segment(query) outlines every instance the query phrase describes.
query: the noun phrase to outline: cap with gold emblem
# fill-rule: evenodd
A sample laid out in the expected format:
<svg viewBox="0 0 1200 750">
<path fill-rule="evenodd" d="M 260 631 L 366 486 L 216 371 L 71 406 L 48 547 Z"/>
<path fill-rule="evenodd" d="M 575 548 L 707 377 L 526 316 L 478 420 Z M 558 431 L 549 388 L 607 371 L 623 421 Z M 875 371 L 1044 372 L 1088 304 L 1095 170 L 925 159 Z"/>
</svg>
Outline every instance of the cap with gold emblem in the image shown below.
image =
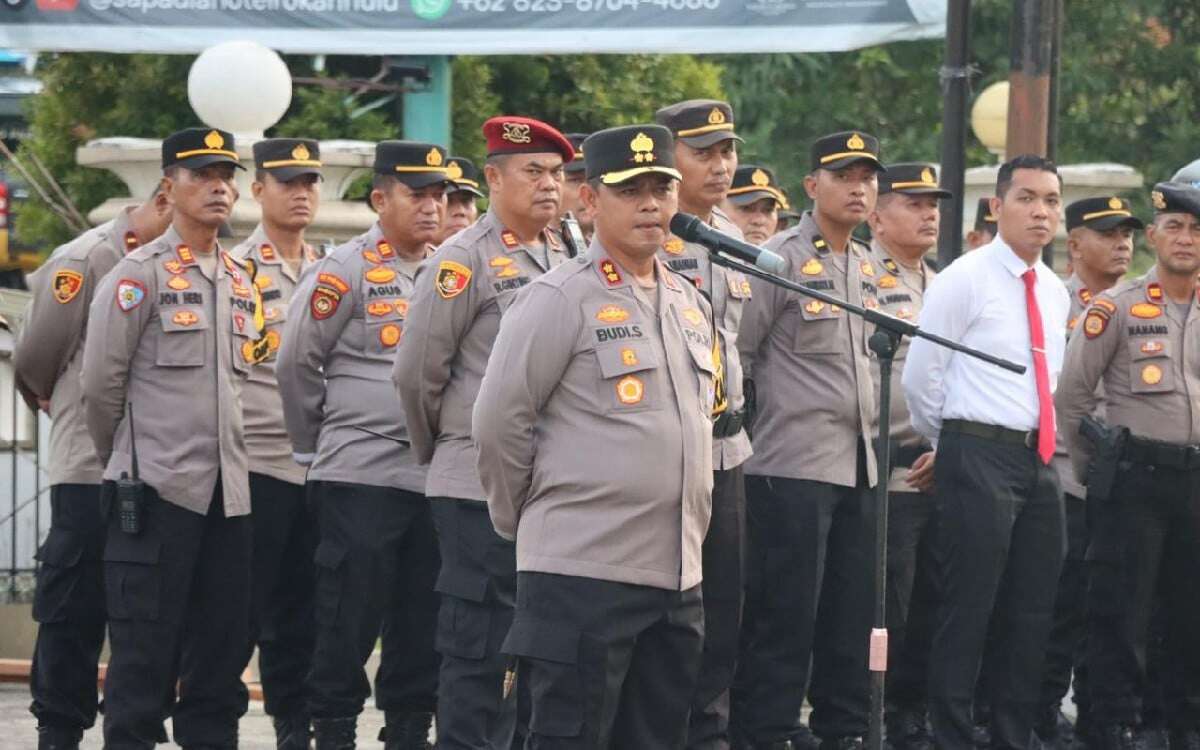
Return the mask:
<svg viewBox="0 0 1200 750">
<path fill-rule="evenodd" d="M 768 168 L 755 165 L 747 164 L 738 167 L 734 175 L 731 186 L 727 193 L 727 197 L 732 204 L 739 205 L 748 205 L 763 199 L 773 199 L 779 208 L 787 208 L 787 201 L 772 171 Z"/>
<path fill-rule="evenodd" d="M 215 128 L 188 128 L 171 134 L 161 142 L 162 169 L 179 166 L 189 169 L 197 169 L 214 164 L 227 163 L 245 169 L 240 164 L 232 134 Z"/>
<path fill-rule="evenodd" d="M 252 148 L 256 168 L 270 173 L 278 180 L 286 182 L 303 175 L 321 175 L 321 165 L 318 141 L 309 139 L 273 138 L 256 142 Z"/>
<path fill-rule="evenodd" d="M 385 140 L 376 144 L 374 163 L 374 170 L 377 174 L 394 176 L 400 181 L 412 188 L 417 189 L 438 183 L 446 183 L 450 181 L 447 168 L 448 155 L 445 149 L 433 144 L 413 141 Z"/>
<path fill-rule="evenodd" d="M 727 103 L 719 100 L 695 99 L 679 102 L 660 109 L 655 113 L 655 122 L 669 128 L 676 139 L 694 148 L 706 148 L 716 143 L 731 139 L 739 141 L 744 140 L 734 132 L 734 118 L 731 106 Z"/>
<path fill-rule="evenodd" d="M 1185 184 L 1169 182 L 1161 182 L 1155 185 L 1151 193 L 1151 201 L 1156 213 L 1188 213 L 1200 218 L 1200 190 Z"/>
<path fill-rule="evenodd" d="M 1134 229 L 1143 229 L 1144 223 L 1133 214 L 1129 201 L 1115 196 L 1109 197 L 1096 197 L 1077 200 L 1066 207 L 1066 224 L 1068 232 L 1080 226 L 1103 232 L 1119 226 L 1128 226 Z"/>
<path fill-rule="evenodd" d="M 881 174 L 878 181 L 878 195 L 894 192 L 913 195 L 931 195 L 941 198 L 951 198 L 953 193 L 939 186 L 936 166 L 926 163 L 898 163 L 886 165 L 886 171 Z"/>
<path fill-rule="evenodd" d="M 556 153 L 562 156 L 564 164 L 568 164 L 575 158 L 576 150 L 570 141 L 557 129 L 536 119 L 517 116 L 499 116 L 488 119 L 482 126 L 483 133 L 487 141 L 487 156 L 516 153 Z"/>
<path fill-rule="evenodd" d="M 813 172 L 818 169 L 839 170 L 860 162 L 866 163 L 872 166 L 878 171 L 886 171 L 879 158 L 879 143 L 877 138 L 861 131 L 844 131 L 821 137 L 814 141 L 811 148 L 811 163 Z"/>
<path fill-rule="evenodd" d="M 989 197 L 979 198 L 978 205 L 973 229 L 979 231 L 987 230 L 994 234 L 996 233 L 997 225 L 997 218 L 991 209 Z"/>
<path fill-rule="evenodd" d="M 582 144 L 590 134 L 582 133 L 570 133 L 565 135 L 574 148 L 574 156 L 573 160 L 565 165 L 565 170 L 568 174 L 575 173 L 584 172 L 586 168 L 584 157 L 582 150 Z"/>
<path fill-rule="evenodd" d="M 600 131 L 588 137 L 583 146 L 586 165 L 586 176 L 589 181 L 599 179 L 603 184 L 611 185 L 620 183 L 644 173 L 658 173 L 667 175 L 675 179 L 681 179 L 680 173 L 675 169 L 674 144 L 670 131 L 659 125 L 643 124 L 617 127 Z"/>
<path fill-rule="evenodd" d="M 451 157 L 447 165 L 447 175 L 450 181 L 448 188 L 448 192 L 466 192 L 471 193 L 481 198 L 486 197 L 482 191 L 479 171 L 472 161 L 463 157 Z"/>
</svg>

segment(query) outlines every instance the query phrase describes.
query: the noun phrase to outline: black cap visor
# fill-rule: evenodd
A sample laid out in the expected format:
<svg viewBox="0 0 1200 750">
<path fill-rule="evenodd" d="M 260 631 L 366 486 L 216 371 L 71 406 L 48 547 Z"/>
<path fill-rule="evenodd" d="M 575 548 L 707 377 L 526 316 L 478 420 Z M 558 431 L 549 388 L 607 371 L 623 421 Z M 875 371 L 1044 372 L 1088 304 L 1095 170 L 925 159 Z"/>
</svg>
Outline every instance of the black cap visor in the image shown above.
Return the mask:
<svg viewBox="0 0 1200 750">
<path fill-rule="evenodd" d="M 168 168 L 175 167 L 182 167 L 192 170 L 198 170 L 211 165 L 223 163 L 228 163 L 239 169 L 245 170 L 245 167 L 235 158 L 222 154 L 200 154 L 179 160 L 168 166 Z"/>
</svg>

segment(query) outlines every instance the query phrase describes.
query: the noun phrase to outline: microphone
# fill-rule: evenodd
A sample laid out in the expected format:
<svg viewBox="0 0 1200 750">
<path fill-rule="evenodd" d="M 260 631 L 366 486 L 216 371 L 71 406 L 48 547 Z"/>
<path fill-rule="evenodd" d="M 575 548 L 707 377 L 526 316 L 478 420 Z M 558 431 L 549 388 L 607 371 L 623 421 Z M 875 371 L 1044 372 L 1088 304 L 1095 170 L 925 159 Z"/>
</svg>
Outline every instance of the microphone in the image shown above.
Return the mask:
<svg viewBox="0 0 1200 750">
<path fill-rule="evenodd" d="M 685 241 L 696 243 L 708 248 L 710 252 L 718 252 L 752 264 L 766 272 L 781 275 L 786 271 L 787 263 L 783 257 L 773 252 L 735 238 L 712 228 L 696 216 L 681 212 L 675 214 L 671 219 L 669 225 L 671 232 Z"/>
</svg>

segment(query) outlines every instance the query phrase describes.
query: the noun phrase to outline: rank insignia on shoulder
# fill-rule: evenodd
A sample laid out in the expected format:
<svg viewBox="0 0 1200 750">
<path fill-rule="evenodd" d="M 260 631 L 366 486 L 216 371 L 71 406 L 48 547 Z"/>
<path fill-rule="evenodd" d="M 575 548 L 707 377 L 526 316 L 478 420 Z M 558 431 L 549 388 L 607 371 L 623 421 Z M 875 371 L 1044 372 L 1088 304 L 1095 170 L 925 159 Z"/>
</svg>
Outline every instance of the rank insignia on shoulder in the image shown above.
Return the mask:
<svg viewBox="0 0 1200 750">
<path fill-rule="evenodd" d="M 187 245 L 179 245 L 176 249 L 176 253 L 179 263 L 186 265 L 191 265 L 195 263 L 195 256 Z"/>
<path fill-rule="evenodd" d="M 264 243 L 259 247 L 260 255 L 264 261 L 272 261 L 276 260 L 276 253 L 272 245 L 268 243 Z"/>
<path fill-rule="evenodd" d="M 664 243 L 664 249 L 668 254 L 677 255 L 683 253 L 684 249 L 684 243 L 682 239 L 672 236 Z"/>
<path fill-rule="evenodd" d="M 1130 314 L 1137 318 L 1150 319 L 1157 318 L 1163 314 L 1162 308 L 1159 305 L 1150 303 L 1136 303 L 1130 307 Z"/>
<path fill-rule="evenodd" d="M 381 327 L 379 334 L 381 344 L 386 347 L 394 347 L 400 341 L 402 332 L 398 325 L 389 323 Z"/>
<path fill-rule="evenodd" d="M 171 289 L 179 291 L 185 290 L 191 287 L 190 282 L 184 277 L 177 275 L 172 275 L 165 284 Z"/>
<path fill-rule="evenodd" d="M 501 232 L 500 236 L 502 243 L 506 248 L 511 249 L 518 247 L 520 244 L 515 234 L 510 230 L 505 229 Z"/>
<path fill-rule="evenodd" d="M 451 299 L 458 296 L 468 287 L 472 274 L 471 269 L 455 261 L 443 260 L 438 267 L 435 282 L 437 292 L 443 299 Z"/>
<path fill-rule="evenodd" d="M 879 288 L 887 289 L 896 288 L 898 284 L 898 281 L 896 276 L 889 274 L 881 277 L 878 281 Z"/>
<path fill-rule="evenodd" d="M 139 242 L 136 233 L 129 229 L 125 234 L 123 239 L 126 253 L 131 252 L 139 247 Z"/>
<path fill-rule="evenodd" d="M 801 266 L 801 273 L 804 275 L 813 276 L 821 274 L 823 271 L 823 264 L 815 258 L 811 258 Z"/>
<path fill-rule="evenodd" d="M 863 260 L 860 265 L 860 269 L 863 275 L 868 276 L 875 276 L 875 271 L 873 265 L 869 261 Z"/>
<path fill-rule="evenodd" d="M 615 305 L 606 305 L 601 307 L 599 312 L 596 312 L 596 320 L 600 320 L 601 323 L 623 323 L 629 319 L 629 311 L 622 307 Z"/>
<path fill-rule="evenodd" d="M 367 281 L 377 284 L 381 284 L 390 282 L 395 279 L 396 273 L 392 269 L 382 266 L 377 266 L 366 271 L 364 275 Z"/>
<path fill-rule="evenodd" d="M 83 274 L 73 270 L 60 270 L 55 273 L 52 283 L 52 287 L 55 300 L 62 305 L 68 303 L 76 297 L 82 288 L 83 284 Z"/>
<path fill-rule="evenodd" d="M 349 285 L 337 275 L 330 273 L 319 273 L 317 283 L 331 288 L 341 295 L 347 294 L 350 290 Z"/>
<path fill-rule="evenodd" d="M 644 396 L 644 385 L 640 378 L 633 375 L 627 375 L 619 380 L 616 385 L 616 391 L 618 399 L 622 404 L 629 405 L 633 405 L 641 402 Z"/>
<path fill-rule="evenodd" d="M 1087 288 L 1081 287 L 1078 291 L 1078 296 L 1082 304 L 1087 305 L 1091 303 L 1093 296 L 1091 291 Z"/>
<path fill-rule="evenodd" d="M 1107 316 L 1100 314 L 1097 310 L 1093 309 L 1087 314 L 1084 324 L 1084 331 L 1088 339 L 1099 337 L 1106 329 L 1109 321 Z"/>
<path fill-rule="evenodd" d="M 386 260 L 393 259 L 395 256 L 395 252 L 386 240 L 381 239 L 377 243 L 376 248 L 380 257 Z"/>
<path fill-rule="evenodd" d="M 318 285 L 314 289 L 310 299 L 310 310 L 314 319 L 323 320 L 332 316 L 336 311 L 340 303 L 341 295 L 334 289 L 324 286 Z"/>
<path fill-rule="evenodd" d="M 899 266 L 892 258 L 885 258 L 881 261 L 883 265 L 888 272 L 895 275 L 899 275 Z"/>
<path fill-rule="evenodd" d="M 1161 303 L 1164 298 L 1162 287 L 1158 282 L 1151 282 L 1146 289 L 1147 299 L 1152 302 L 1157 303 Z"/>
<path fill-rule="evenodd" d="M 129 279 L 121 279 L 116 288 L 116 300 L 118 308 L 124 312 L 128 312 L 139 306 L 145 298 L 146 294 L 145 286 L 140 281 Z"/>
</svg>

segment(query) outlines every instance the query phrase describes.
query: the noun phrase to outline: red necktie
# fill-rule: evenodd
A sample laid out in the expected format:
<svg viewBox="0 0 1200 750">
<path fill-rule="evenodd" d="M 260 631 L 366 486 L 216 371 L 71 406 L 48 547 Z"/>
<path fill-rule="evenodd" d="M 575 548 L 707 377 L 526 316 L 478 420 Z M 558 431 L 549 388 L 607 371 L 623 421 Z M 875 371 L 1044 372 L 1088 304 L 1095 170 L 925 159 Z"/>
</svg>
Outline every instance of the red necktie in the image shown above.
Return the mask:
<svg viewBox="0 0 1200 750">
<path fill-rule="evenodd" d="M 1027 313 L 1029 323 L 1032 352 L 1039 406 L 1038 431 L 1038 454 L 1044 464 L 1049 464 L 1055 449 L 1055 421 L 1053 400 L 1050 388 L 1042 318 L 1034 290 L 1036 281 L 1036 270 L 1031 268 L 1021 274 L 1025 284 Z"/>
</svg>

